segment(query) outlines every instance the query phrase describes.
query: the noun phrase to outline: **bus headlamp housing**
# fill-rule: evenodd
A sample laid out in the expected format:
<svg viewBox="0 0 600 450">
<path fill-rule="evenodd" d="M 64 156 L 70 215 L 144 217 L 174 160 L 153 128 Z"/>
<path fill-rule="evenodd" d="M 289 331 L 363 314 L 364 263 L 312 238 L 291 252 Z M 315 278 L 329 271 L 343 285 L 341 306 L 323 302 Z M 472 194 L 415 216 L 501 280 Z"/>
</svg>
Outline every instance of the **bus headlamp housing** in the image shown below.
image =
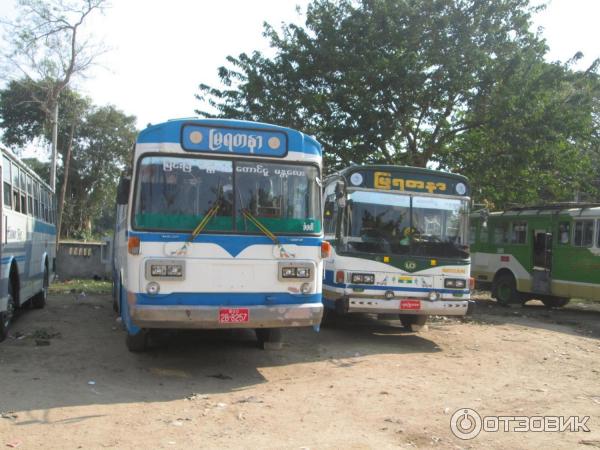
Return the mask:
<svg viewBox="0 0 600 450">
<path fill-rule="evenodd" d="M 313 269 L 311 268 L 311 264 L 301 263 L 285 262 L 287 263 L 280 263 L 278 270 L 278 277 L 280 281 L 309 280 L 313 280 Z"/>
<path fill-rule="evenodd" d="M 351 282 L 354 284 L 374 284 L 375 282 L 375 276 L 374 274 L 362 273 L 353 273 L 351 276 Z"/>
<path fill-rule="evenodd" d="M 464 279 L 460 279 L 448 278 L 444 280 L 444 287 L 447 288 L 461 289 L 465 289 L 467 285 L 467 281 Z"/>
<path fill-rule="evenodd" d="M 185 262 L 180 260 L 151 260 L 146 262 L 146 278 L 151 280 L 158 279 L 164 280 L 167 279 L 173 279 L 180 280 L 184 279 L 185 273 Z"/>
</svg>

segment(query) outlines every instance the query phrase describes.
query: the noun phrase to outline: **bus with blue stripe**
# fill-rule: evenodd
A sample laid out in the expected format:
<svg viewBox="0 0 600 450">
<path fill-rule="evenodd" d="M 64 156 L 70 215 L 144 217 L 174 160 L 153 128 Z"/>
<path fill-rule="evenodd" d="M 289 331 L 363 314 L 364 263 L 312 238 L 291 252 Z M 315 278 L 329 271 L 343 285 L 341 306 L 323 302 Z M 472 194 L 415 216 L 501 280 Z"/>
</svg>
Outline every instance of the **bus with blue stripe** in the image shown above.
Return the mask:
<svg viewBox="0 0 600 450">
<path fill-rule="evenodd" d="M 264 347 L 280 345 L 281 327 L 319 327 L 322 315 L 322 288 L 323 256 L 328 254 L 329 244 L 323 242 L 321 199 L 322 147 L 315 139 L 296 130 L 263 123 L 218 119 L 178 119 L 148 127 L 139 134 L 133 152 L 131 172 L 121 180 L 118 188 L 114 270 L 115 305 L 127 330 L 126 344 L 132 352 L 147 349 L 149 332 L 154 329 L 197 329 L 246 328 L 255 329 L 258 341 Z"/>
<path fill-rule="evenodd" d="M 0 234 L 1 243 L 0 248 L 1 277 L 0 282 L 0 342 L 8 336 L 9 329 L 19 308 L 28 303 L 35 308 L 43 308 L 46 303 L 51 272 L 54 268 L 56 251 L 55 202 L 53 190 L 35 173 L 8 150 L 0 148 L 2 169 L 0 173 L 2 178 L 0 184 L 2 191 Z"/>
<path fill-rule="evenodd" d="M 421 168 L 385 165 L 353 166 L 331 175 L 324 181 L 324 236 L 333 246 L 330 258 L 326 259 L 323 291 L 326 313 L 371 313 L 398 317 L 404 327 L 415 330 L 424 326 L 429 315 L 465 315 L 469 309 L 470 289 L 472 285 L 468 239 L 469 186 L 466 178 L 459 175 Z"/>
</svg>

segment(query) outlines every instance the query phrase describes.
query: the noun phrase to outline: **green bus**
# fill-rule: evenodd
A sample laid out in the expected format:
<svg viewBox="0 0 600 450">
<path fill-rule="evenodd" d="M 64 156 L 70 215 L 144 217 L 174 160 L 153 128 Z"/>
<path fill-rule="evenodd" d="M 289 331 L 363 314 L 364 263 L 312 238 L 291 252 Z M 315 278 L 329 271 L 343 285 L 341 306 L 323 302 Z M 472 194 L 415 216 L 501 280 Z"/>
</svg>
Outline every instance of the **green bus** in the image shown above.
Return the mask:
<svg viewBox="0 0 600 450">
<path fill-rule="evenodd" d="M 571 298 L 600 299 L 600 204 L 563 203 L 542 206 L 514 208 L 499 212 L 488 213 L 484 211 L 471 214 L 470 229 L 470 243 L 472 263 L 472 274 L 478 287 L 491 290 L 492 295 L 500 304 L 523 303 L 533 299 L 540 299 L 547 307 L 560 307 L 566 305 Z"/>
</svg>

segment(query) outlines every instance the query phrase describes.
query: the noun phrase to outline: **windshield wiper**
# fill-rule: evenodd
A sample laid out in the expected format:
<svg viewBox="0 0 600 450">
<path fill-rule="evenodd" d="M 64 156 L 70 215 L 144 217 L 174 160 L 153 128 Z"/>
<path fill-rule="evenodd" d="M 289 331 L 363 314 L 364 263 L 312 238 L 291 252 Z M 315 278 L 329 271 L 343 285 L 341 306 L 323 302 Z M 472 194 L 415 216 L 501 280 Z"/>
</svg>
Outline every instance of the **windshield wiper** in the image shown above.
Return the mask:
<svg viewBox="0 0 600 450">
<path fill-rule="evenodd" d="M 281 258 L 292 258 L 296 256 L 289 252 L 284 248 L 279 239 L 248 210 L 244 208 L 242 210 L 242 214 L 246 220 L 247 219 L 254 225 L 264 234 L 278 247 Z"/>
<path fill-rule="evenodd" d="M 179 250 L 172 252 L 173 255 L 181 255 L 186 253 L 188 245 L 193 242 L 196 238 L 204 229 L 210 221 L 216 214 L 220 208 L 221 204 L 221 196 L 219 196 L 215 203 L 209 210 L 207 213 L 196 226 L 188 238 Z"/>
</svg>

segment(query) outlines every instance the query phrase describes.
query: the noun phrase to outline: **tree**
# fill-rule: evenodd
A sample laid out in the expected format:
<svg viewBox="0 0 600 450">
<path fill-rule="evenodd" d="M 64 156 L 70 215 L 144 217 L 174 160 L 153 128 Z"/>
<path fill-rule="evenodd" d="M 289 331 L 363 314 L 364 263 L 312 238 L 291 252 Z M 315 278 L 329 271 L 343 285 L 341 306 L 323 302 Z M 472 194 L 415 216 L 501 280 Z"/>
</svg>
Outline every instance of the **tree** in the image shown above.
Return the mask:
<svg viewBox="0 0 600 450">
<path fill-rule="evenodd" d="M 301 129 L 316 136 L 325 146 L 329 170 L 350 164 L 379 162 L 425 166 L 451 147 L 461 133 L 480 128 L 483 124 L 479 116 L 466 113 L 478 109 L 498 83 L 511 77 L 517 68 L 514 63 L 526 56 L 541 61 L 545 51 L 545 42 L 530 32 L 532 9 L 527 0 L 314 0 L 307 9 L 305 27 L 289 24 L 279 33 L 265 24 L 265 33 L 276 53 L 272 59 L 257 52 L 227 58 L 230 67 L 220 67 L 219 75 L 224 87 L 217 88 L 202 84 L 197 98 L 215 110 L 217 116 L 273 122 Z M 212 116 L 213 112 L 202 109 L 196 112 L 204 116 Z"/>
<path fill-rule="evenodd" d="M 3 56 L 10 69 L 16 68 L 28 83 L 35 82 L 42 87 L 42 91 L 32 90 L 31 100 L 36 102 L 47 119 L 53 124 L 52 141 L 53 145 L 50 184 L 54 190 L 55 184 L 58 126 L 58 102 L 61 94 L 69 84 L 74 76 L 84 73 L 103 50 L 88 39 L 81 40 L 80 30 L 89 15 L 94 11 L 103 9 L 107 0 L 17 0 L 19 15 L 15 22 L 1 21 L 5 28 L 8 50 Z"/>
<path fill-rule="evenodd" d="M 579 200 L 598 200 L 598 165 L 600 158 L 598 108 L 600 101 L 600 78 L 596 72 L 599 62 L 595 62 L 586 72 L 572 72 L 570 64 L 550 63 L 529 59 L 520 64 L 516 74 L 493 87 L 487 102 L 475 110 L 469 111 L 467 120 L 481 120 L 482 126 L 458 136 L 452 149 L 440 155 L 439 162 L 444 167 L 468 176 L 472 181 L 477 201 L 499 209 L 510 205 Z"/>
<path fill-rule="evenodd" d="M 121 173 L 130 162 L 131 156 L 131 149 L 137 133 L 134 116 L 127 116 L 113 106 L 93 107 L 85 113 L 81 124 L 74 135 L 72 160 L 69 174 L 70 182 L 67 190 L 64 213 L 63 237 L 88 238 L 93 234 L 104 233 L 108 229 L 95 226 L 95 220 L 111 230 L 114 223 L 114 202 L 118 180 Z"/>
</svg>

